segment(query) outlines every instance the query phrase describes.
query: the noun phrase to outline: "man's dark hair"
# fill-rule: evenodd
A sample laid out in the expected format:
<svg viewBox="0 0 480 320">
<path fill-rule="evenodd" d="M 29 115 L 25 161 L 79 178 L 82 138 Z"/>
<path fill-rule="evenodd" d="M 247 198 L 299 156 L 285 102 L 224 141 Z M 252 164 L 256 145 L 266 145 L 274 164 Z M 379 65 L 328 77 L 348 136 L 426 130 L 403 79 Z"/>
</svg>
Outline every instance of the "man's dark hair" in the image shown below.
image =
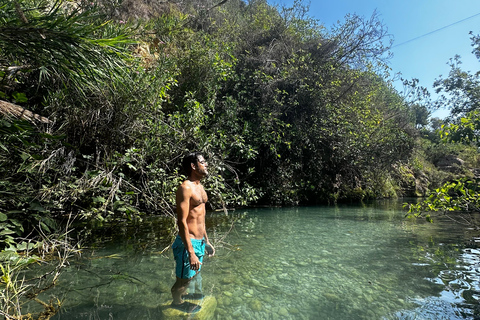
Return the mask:
<svg viewBox="0 0 480 320">
<path fill-rule="evenodd" d="M 191 164 L 197 165 L 198 159 L 199 156 L 203 156 L 204 155 L 200 152 L 192 152 L 194 153 L 190 153 L 185 156 L 182 161 L 182 168 L 187 175 L 188 176 L 190 176 L 192 169 Z"/>
</svg>

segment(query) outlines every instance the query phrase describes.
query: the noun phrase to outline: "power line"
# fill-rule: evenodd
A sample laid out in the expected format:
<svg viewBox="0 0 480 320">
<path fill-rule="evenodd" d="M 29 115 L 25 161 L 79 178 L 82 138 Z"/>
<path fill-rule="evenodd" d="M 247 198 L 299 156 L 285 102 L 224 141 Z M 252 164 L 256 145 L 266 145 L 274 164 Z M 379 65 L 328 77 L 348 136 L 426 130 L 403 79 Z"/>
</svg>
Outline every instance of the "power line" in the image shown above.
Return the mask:
<svg viewBox="0 0 480 320">
<path fill-rule="evenodd" d="M 480 15 L 480 13 L 478 13 L 476 14 L 458 21 L 448 25 L 435 30 L 422 35 L 406 41 L 396 45 L 392 46 L 391 49 L 408 43 L 424 37 L 440 31 L 442 30 L 450 27 L 468 20 Z"/>
</svg>

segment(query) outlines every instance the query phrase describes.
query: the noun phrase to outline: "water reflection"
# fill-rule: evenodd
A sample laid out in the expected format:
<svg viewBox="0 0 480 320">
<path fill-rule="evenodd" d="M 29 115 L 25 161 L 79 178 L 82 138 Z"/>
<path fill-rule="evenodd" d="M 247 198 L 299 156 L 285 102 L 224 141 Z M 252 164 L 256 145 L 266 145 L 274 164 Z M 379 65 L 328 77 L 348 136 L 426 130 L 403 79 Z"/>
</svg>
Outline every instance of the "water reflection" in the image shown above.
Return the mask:
<svg viewBox="0 0 480 320">
<path fill-rule="evenodd" d="M 434 224 L 405 220 L 403 212 L 393 205 L 386 209 L 376 203 L 372 206 L 349 206 L 302 208 L 262 209 L 239 211 L 227 217 L 223 215 L 210 215 L 206 223 L 210 238 L 216 248 L 216 255 L 204 262 L 202 293 L 216 297 L 215 319 L 450 319 L 478 319 L 480 250 L 463 246 L 471 236 L 462 228 L 447 221 L 436 220 Z M 114 244 L 107 242 L 97 243 L 96 248 L 66 272 L 58 286 L 48 294 L 65 295 L 64 309 L 54 319 L 164 319 L 161 305 L 171 300 L 170 286 L 175 280 L 173 255 L 170 249 L 164 251 L 166 235 L 160 235 L 147 223 L 146 231 L 147 239 L 142 238 L 142 225 L 137 226 L 135 240 L 143 245 L 137 244 L 126 234 Z"/>
</svg>

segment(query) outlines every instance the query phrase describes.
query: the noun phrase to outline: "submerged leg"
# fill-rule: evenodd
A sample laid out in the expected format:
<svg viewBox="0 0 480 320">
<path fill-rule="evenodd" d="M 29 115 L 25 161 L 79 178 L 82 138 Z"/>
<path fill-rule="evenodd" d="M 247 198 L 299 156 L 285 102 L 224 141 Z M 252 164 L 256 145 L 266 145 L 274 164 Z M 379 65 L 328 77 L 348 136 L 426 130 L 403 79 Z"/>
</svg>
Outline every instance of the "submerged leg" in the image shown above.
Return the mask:
<svg viewBox="0 0 480 320">
<path fill-rule="evenodd" d="M 187 288 L 192 279 L 182 279 L 177 277 L 177 279 L 171 290 L 173 300 L 172 304 L 174 305 L 178 305 L 182 303 L 183 301 L 181 297 L 185 294 Z"/>
<path fill-rule="evenodd" d="M 192 281 L 192 279 L 185 279 L 177 278 L 177 280 L 171 289 L 173 301 L 171 305 L 172 308 L 188 313 L 193 313 L 198 312 L 201 308 L 199 305 L 182 300 L 182 295 L 184 295 L 188 286 Z"/>
<path fill-rule="evenodd" d="M 202 281 L 201 272 L 198 272 L 192 279 L 189 284 L 188 287 L 188 293 L 190 294 L 197 293 L 201 293 L 202 291 Z"/>
<path fill-rule="evenodd" d="M 188 294 L 187 294 L 181 297 L 188 300 L 199 300 L 204 298 L 205 297 L 202 292 L 202 281 L 201 272 L 198 272 L 196 276 L 194 277 L 193 277 L 188 286 Z"/>
</svg>

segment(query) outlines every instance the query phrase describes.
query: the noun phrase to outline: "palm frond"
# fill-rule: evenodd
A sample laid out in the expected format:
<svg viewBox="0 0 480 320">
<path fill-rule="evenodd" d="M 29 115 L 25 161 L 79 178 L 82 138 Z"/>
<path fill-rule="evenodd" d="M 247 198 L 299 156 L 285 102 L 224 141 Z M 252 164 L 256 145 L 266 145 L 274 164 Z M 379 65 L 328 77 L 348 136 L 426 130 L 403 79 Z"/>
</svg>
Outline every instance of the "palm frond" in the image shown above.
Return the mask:
<svg viewBox="0 0 480 320">
<path fill-rule="evenodd" d="M 0 15 L 4 16 L 0 21 L 0 68 L 5 69 L 13 66 L 28 65 L 31 72 L 38 72 L 40 81 L 50 80 L 53 76 L 55 82 L 62 83 L 68 82 L 80 88 L 88 82 L 96 82 L 101 81 L 104 74 L 98 71 L 108 69 L 114 73 L 121 74 L 130 55 L 126 49 L 129 45 L 135 43 L 125 34 L 118 34 L 110 38 L 102 38 L 102 29 L 107 25 L 100 22 L 100 15 L 92 8 L 77 8 L 69 11 L 62 8 L 63 1 L 58 1 L 48 10 L 44 7 L 37 6 L 24 8 L 26 19 L 19 17 L 11 1 L 0 0 Z M 119 27 L 119 32 L 123 31 Z"/>
</svg>

